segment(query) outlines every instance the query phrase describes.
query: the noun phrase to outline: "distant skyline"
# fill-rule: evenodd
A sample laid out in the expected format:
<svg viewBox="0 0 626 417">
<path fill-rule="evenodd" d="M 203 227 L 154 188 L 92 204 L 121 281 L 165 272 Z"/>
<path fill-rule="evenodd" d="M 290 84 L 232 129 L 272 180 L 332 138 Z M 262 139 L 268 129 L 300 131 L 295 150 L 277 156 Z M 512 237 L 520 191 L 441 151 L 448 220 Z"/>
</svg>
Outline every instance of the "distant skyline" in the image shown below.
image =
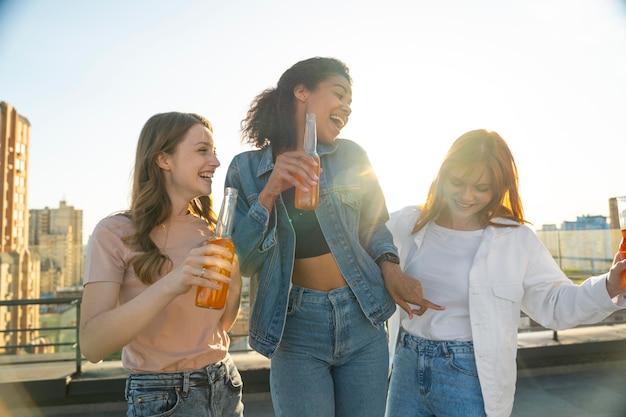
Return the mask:
<svg viewBox="0 0 626 417">
<path fill-rule="evenodd" d="M 369 154 L 392 212 L 406 205 L 422 203 L 443 156 L 454 140 L 469 129 L 486 128 L 499 132 L 510 145 L 518 165 L 522 198 L 528 219 L 538 228 L 588 215 L 609 216 L 608 198 L 626 194 L 626 180 L 623 173 L 626 125 L 626 1 L 614 0 L 480 0 L 469 2 L 459 0 L 319 1 L 314 3 L 285 0 L 219 2 L 207 0 L 155 1 L 0 0 L 0 100 L 7 102 L 31 122 L 28 207 L 32 209 L 55 208 L 61 200 L 83 212 L 85 239 L 103 216 L 127 208 L 136 141 L 142 125 L 153 114 L 170 110 L 197 112 L 212 120 L 221 164 L 213 185 L 216 202 L 221 201 L 225 173 L 233 155 L 249 148 L 240 144 L 240 124 L 254 95 L 275 84 L 282 73 L 295 62 L 313 56 L 334 56 L 346 62 L 354 79 L 352 115 L 341 136 L 358 142 Z"/>
</svg>

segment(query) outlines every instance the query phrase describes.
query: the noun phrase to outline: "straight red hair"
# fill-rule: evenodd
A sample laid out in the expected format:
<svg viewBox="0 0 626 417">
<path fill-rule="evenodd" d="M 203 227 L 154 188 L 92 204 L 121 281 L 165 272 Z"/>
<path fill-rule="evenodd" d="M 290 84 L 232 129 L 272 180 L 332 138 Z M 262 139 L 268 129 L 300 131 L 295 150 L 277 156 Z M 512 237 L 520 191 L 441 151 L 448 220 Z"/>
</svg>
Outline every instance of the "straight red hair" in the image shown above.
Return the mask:
<svg viewBox="0 0 626 417">
<path fill-rule="evenodd" d="M 444 207 L 444 201 L 442 189 L 443 183 L 447 178 L 452 170 L 461 169 L 469 172 L 478 169 L 486 169 L 491 175 L 493 182 L 493 200 L 478 214 L 480 222 L 483 226 L 492 225 L 500 227 L 515 226 L 511 224 L 494 223 L 493 218 L 503 218 L 512 220 L 519 224 L 528 223 L 524 218 L 523 209 L 518 187 L 518 171 L 512 154 L 507 144 L 498 133 L 482 129 L 468 132 L 459 137 L 453 144 L 446 155 L 438 173 L 430 187 L 426 202 L 422 208 L 420 215 L 413 229 L 414 232 L 420 230 L 429 222 L 437 218 Z"/>
</svg>

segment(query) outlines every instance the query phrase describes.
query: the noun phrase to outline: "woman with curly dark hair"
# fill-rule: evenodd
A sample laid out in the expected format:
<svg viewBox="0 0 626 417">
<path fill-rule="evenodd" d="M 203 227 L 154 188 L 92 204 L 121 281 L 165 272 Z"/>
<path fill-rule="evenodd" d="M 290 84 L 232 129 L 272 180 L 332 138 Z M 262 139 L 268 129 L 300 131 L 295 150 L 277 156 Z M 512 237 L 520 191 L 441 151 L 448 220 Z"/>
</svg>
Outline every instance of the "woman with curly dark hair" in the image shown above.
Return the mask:
<svg viewBox="0 0 626 417">
<path fill-rule="evenodd" d="M 385 226 L 388 215 L 383 194 L 365 151 L 353 141 L 337 138 L 351 115 L 352 81 L 346 65 L 337 59 L 316 57 L 296 63 L 282 75 L 276 87 L 268 89 L 255 98 L 243 124 L 243 138 L 259 149 L 236 155 L 227 172 L 226 185 L 238 189 L 237 217 L 233 237 L 243 272 L 259 284 L 250 319 L 250 345 L 264 355 L 272 358 L 270 377 L 272 399 L 276 416 L 347 417 L 380 417 L 384 415 L 388 370 L 388 353 L 385 321 L 396 309 L 395 300 L 411 314 L 439 307 L 423 299 L 419 282 L 402 274 L 397 261 L 397 251 Z M 320 163 L 302 150 L 306 114 L 315 114 Z M 295 188 L 305 191 L 319 184 L 319 207 L 314 210 L 300 210 L 293 205 Z M 407 301 L 419 306 L 412 310 Z"/>
</svg>

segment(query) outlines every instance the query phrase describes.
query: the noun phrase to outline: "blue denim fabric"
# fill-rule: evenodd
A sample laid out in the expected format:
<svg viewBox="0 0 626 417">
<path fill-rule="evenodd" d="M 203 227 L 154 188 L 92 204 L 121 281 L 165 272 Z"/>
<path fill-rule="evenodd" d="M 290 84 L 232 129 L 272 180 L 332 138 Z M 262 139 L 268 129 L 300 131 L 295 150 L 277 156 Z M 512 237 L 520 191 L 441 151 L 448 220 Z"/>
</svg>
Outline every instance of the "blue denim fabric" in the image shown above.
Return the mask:
<svg viewBox="0 0 626 417">
<path fill-rule="evenodd" d="M 149 373 L 130 373 L 127 379 L 125 392 L 128 405 L 127 417 L 181 416 L 190 417 L 243 417 L 242 390 L 243 384 L 239 373 L 232 359 L 228 357 L 222 361 L 199 370 L 179 372 Z"/>
<path fill-rule="evenodd" d="M 386 252 L 397 253 L 392 237 L 385 224 L 389 216 L 381 189 L 364 150 L 351 140 L 338 139 L 332 144 L 319 144 L 318 149 L 323 171 L 320 177 L 320 203 L 316 213 L 325 238 L 344 277 L 357 298 L 362 311 L 374 326 L 381 328 L 395 310 L 395 305 L 385 289 L 381 273 L 374 259 Z M 271 146 L 262 150 L 245 152 L 235 156 L 228 169 L 225 186 L 238 188 L 238 198 L 233 238 L 243 274 L 260 281 L 249 323 L 251 347 L 266 356 L 271 357 L 282 338 L 294 259 L 295 235 L 281 196 L 277 199 L 270 213 L 257 201 L 259 194 L 265 185 L 274 167 Z"/>
<path fill-rule="evenodd" d="M 270 380 L 272 399 L 276 417 L 380 417 L 384 415 L 387 386 L 388 366 L 387 336 L 384 329 L 374 327 L 363 315 L 351 288 L 345 287 L 328 292 L 317 291 L 294 286 L 291 291 L 284 337 L 271 362 Z"/>
<path fill-rule="evenodd" d="M 486 417 L 474 354 L 473 342 L 459 342 L 433 341 L 412 336 L 402 330 L 394 358 L 386 413 L 386 417 Z"/>
</svg>

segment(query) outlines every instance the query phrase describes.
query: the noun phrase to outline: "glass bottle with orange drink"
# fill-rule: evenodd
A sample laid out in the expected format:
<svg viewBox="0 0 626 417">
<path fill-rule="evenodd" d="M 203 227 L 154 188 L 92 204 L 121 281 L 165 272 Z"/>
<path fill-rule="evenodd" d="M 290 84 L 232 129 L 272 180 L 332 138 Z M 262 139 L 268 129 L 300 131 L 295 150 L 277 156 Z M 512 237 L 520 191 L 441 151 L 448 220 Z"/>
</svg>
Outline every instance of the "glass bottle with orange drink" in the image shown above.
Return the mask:
<svg viewBox="0 0 626 417">
<path fill-rule="evenodd" d="M 317 145 L 316 118 L 315 113 L 307 113 L 306 118 L 303 145 L 302 150 L 314 158 L 317 163 L 316 170 L 316 174 L 319 178 L 320 170 L 320 159 L 316 149 Z M 314 186 L 309 186 L 309 191 L 303 191 L 296 187 L 294 206 L 300 210 L 314 210 L 318 207 L 319 199 L 319 183 Z M 301 181 L 300 176 L 297 180 Z"/>
<path fill-rule="evenodd" d="M 224 196 L 216 225 L 215 234 L 207 243 L 218 245 L 227 248 L 230 252 L 230 256 L 221 258 L 232 262 L 234 256 L 234 245 L 231 237 L 234 221 L 237 198 L 237 189 L 230 187 L 226 187 Z M 224 308 L 226 302 L 228 291 L 228 284 L 216 281 L 212 281 L 222 287 L 218 290 L 205 287 L 198 287 L 195 300 L 196 306 L 210 308 L 219 309 Z M 206 269 L 211 269 L 224 275 L 230 277 L 230 271 L 213 267 L 206 267 Z"/>
<path fill-rule="evenodd" d="M 617 203 L 619 223 L 621 231 L 621 236 L 622 236 L 619 248 L 620 253 L 626 258 L 626 196 L 621 197 L 617 197 Z M 626 270 L 622 274 L 622 280 L 626 280 Z"/>
</svg>

